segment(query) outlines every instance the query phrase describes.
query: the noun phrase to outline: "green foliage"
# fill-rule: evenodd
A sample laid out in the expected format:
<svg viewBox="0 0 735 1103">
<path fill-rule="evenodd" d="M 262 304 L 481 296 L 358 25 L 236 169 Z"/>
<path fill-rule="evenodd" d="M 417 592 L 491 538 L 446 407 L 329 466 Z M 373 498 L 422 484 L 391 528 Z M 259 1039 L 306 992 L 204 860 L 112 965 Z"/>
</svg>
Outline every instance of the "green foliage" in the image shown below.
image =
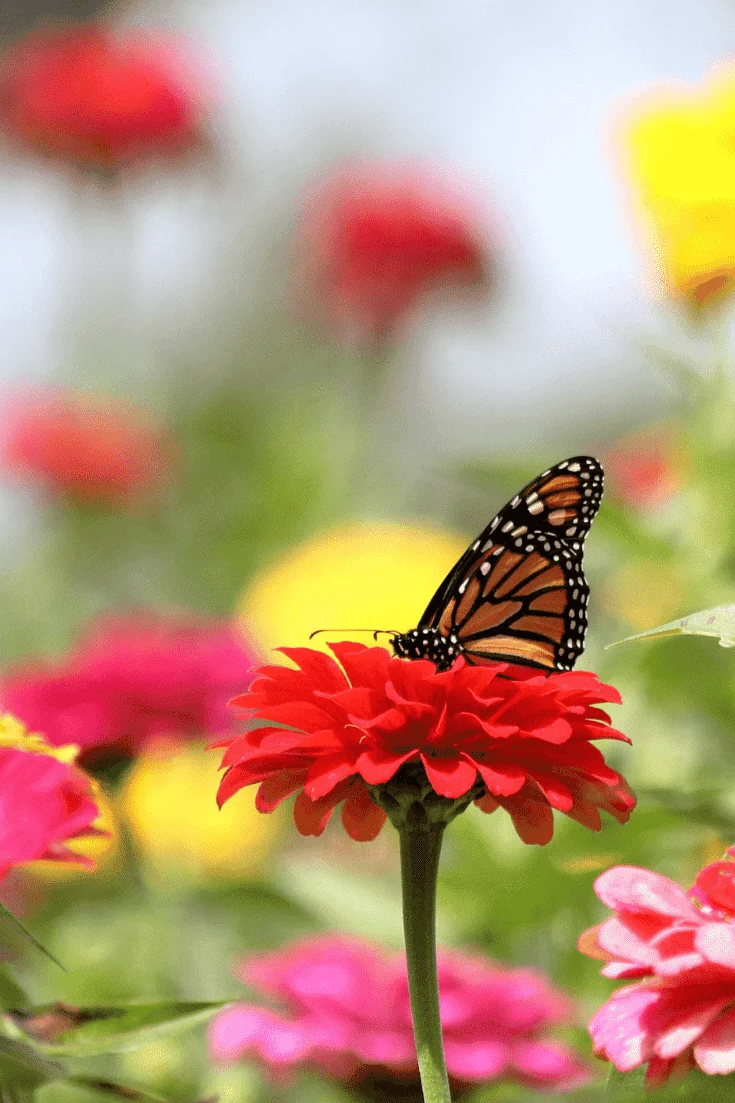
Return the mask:
<svg viewBox="0 0 735 1103">
<path fill-rule="evenodd" d="M 735 605 L 723 605 L 686 616 L 680 619 L 625 638 L 618 643 L 627 643 L 632 641 L 676 635 L 698 635 L 718 638 L 720 645 L 726 648 L 735 647 Z"/>
</svg>

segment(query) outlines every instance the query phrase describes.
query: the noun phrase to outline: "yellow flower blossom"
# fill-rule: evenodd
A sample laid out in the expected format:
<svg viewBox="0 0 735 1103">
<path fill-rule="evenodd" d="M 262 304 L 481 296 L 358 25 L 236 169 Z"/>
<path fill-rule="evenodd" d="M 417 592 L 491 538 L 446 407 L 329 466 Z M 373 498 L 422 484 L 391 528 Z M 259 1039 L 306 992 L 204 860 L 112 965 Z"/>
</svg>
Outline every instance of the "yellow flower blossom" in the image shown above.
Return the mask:
<svg viewBox="0 0 735 1103">
<path fill-rule="evenodd" d="M 23 724 L 10 714 L 1 714 L 0 719 L 0 747 L 11 747 L 32 753 L 49 755 L 65 763 L 70 764 L 74 762 L 79 752 L 78 746 L 71 744 L 58 747 L 50 745 L 41 734 L 27 732 Z"/>
<path fill-rule="evenodd" d="M 279 837 L 281 821 L 279 815 L 263 816 L 254 809 L 254 793 L 219 810 L 216 802 L 221 754 L 198 745 L 159 741 L 147 748 L 138 758 L 127 778 L 120 799 L 121 810 L 143 859 L 156 868 L 157 874 L 200 876 L 211 874 L 238 877 L 256 874 Z"/>
<path fill-rule="evenodd" d="M 650 246 L 658 275 L 668 293 L 695 308 L 706 306 L 729 294 L 735 287 L 735 68 L 730 67 L 710 75 L 700 86 L 673 85 L 645 95 L 629 109 L 623 122 L 621 140 L 624 167 L 632 184 L 635 205 Z"/>
<path fill-rule="evenodd" d="M 238 611 L 245 631 L 254 644 L 264 651 L 280 646 L 309 646 L 326 650 L 327 639 L 351 639 L 372 644 L 369 634 L 344 631 L 351 628 L 377 628 L 403 631 L 414 627 L 437 586 L 464 550 L 468 541 L 454 533 L 417 525 L 355 522 L 344 524 L 296 548 L 261 573 L 242 598 Z M 309 642 L 309 633 L 322 628 L 335 630 L 332 635 L 322 635 Z"/>
</svg>

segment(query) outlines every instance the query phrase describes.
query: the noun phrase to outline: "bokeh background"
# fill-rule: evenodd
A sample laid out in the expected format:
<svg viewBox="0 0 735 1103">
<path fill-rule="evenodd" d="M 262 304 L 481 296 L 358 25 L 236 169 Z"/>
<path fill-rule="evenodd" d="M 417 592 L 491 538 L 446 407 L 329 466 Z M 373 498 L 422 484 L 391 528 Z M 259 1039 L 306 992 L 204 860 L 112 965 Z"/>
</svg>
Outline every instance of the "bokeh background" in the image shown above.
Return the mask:
<svg viewBox="0 0 735 1103">
<path fill-rule="evenodd" d="M 231 720 L 206 712 L 246 684 L 248 666 L 320 628 L 410 628 L 463 547 L 525 480 L 562 457 L 589 451 L 607 464 L 608 493 L 587 545 L 591 630 L 583 664 L 622 690 L 614 721 L 634 742 L 611 753 L 640 797 L 628 826 L 608 822 L 598 837 L 564 820 L 547 848 L 524 847 L 501 819 L 469 810 L 449 830 L 439 892 L 442 943 L 481 951 L 506 964 L 538 966 L 576 1000 L 576 1020 L 565 1036 L 590 1058 L 585 1024 L 611 987 L 576 949 L 577 936 L 603 914 L 591 887 L 596 874 L 616 862 L 643 864 L 685 882 L 735 840 L 733 654 L 696 638 L 604 648 L 628 634 L 731 599 L 735 588 L 735 419 L 730 354 L 735 168 L 714 169 L 727 217 L 715 227 L 723 256 L 700 258 L 691 282 L 647 242 L 632 211 L 640 197 L 620 142 L 621 123 L 650 86 L 677 81 L 697 85 L 735 50 L 733 5 L 685 0 L 511 5 L 483 1 L 307 0 L 118 4 L 0 4 L 0 321 L 3 485 L 0 489 L 0 698 L 4 707 L 56 743 L 77 742 L 102 785 L 113 845 L 102 849 L 97 873 L 30 866 L 3 881 L 2 899 L 67 967 L 65 973 L 27 947 L 13 965 L 35 1000 L 93 1004 L 126 999 L 239 999 L 247 992 L 233 975 L 239 958 L 324 929 L 364 935 L 391 948 L 401 944 L 396 840 L 387 828 L 373 844 L 352 843 L 335 824 L 319 840 L 298 837 L 287 807 L 260 817 L 248 792 L 216 812 L 217 753 L 202 750 Z M 315 1075 L 275 1088 L 255 1064 L 214 1065 L 202 1029 L 118 1056 L 102 1068 L 176 1101 L 342 1100 L 344 1089 Z M 155 46 L 165 94 L 126 58 L 109 67 L 95 34 Z M 94 45 L 69 71 L 47 60 L 49 36 L 82 31 Z M 476 1101 L 539 1099 L 529 1088 L 505 1082 L 478 1087 Z M 47 1103 L 78 1099 L 80 1089 L 44 1088 Z M 606 1071 L 598 1062 L 593 1083 L 573 1098 L 593 1101 Z M 692 207 L 712 197 L 699 179 L 686 198 Z M 111 617 L 124 638 L 111 646 Z"/>
</svg>

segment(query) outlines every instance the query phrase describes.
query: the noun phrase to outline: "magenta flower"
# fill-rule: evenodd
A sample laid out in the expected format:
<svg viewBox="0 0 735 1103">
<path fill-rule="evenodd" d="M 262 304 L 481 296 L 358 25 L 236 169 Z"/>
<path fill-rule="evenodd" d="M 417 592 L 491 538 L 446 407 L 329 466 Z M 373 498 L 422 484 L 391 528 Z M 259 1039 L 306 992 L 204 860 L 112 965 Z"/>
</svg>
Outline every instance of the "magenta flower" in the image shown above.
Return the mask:
<svg viewBox="0 0 735 1103">
<path fill-rule="evenodd" d="M 74 862 L 93 868 L 93 862 L 68 849 L 67 842 L 102 833 L 92 826 L 100 814 L 95 799 L 95 782 L 73 764 L 74 747 L 55 753 L 40 736 L 30 735 L 11 716 L 0 716 L 0 881 L 16 866 L 39 860 Z"/>
<path fill-rule="evenodd" d="M 249 684 L 253 659 L 231 623 L 149 614 L 132 618 L 106 618 L 95 624 L 64 661 L 55 665 L 34 664 L 8 673 L 1 686 L 3 706 L 21 719 L 28 727 L 43 731 L 53 745 L 77 743 L 88 759 L 104 748 L 132 754 L 153 737 L 169 734 L 197 736 L 228 734 L 235 714 L 227 706 L 233 694 Z"/>
<path fill-rule="evenodd" d="M 590 1030 L 597 1055 L 607 1058 L 623 1073 L 647 1063 L 647 1086 L 660 1086 L 675 1073 L 682 1073 L 696 1066 L 709 1075 L 735 1073 L 735 862 L 724 860 L 703 868 L 689 893 L 667 878 L 646 869 L 622 866 L 608 870 L 594 882 L 598 897 L 617 914 L 581 936 L 580 950 L 606 963 L 601 972 L 608 977 L 638 981 L 617 990 L 592 1018 Z"/>
<path fill-rule="evenodd" d="M 325 935 L 293 944 L 284 950 L 247 959 L 238 973 L 243 982 L 280 1007 L 277 1011 L 251 1003 L 237 1003 L 221 1011 L 211 1023 L 209 1038 L 212 1059 L 227 1063 L 253 1057 L 278 1081 L 304 1070 L 315 1070 L 355 1086 L 368 1095 L 380 1085 L 386 1096 L 419 1085 L 404 955 L 388 953 L 368 943 L 338 935 Z M 591 1072 L 572 1049 L 546 1036 L 549 1028 L 570 1019 L 573 1006 L 539 971 L 506 968 L 482 958 L 446 951 L 439 953 L 441 1012 L 449 1076 L 458 1095 L 479 1083 L 506 1078 L 549 1090 L 565 1089 L 588 1081 Z"/>
</svg>

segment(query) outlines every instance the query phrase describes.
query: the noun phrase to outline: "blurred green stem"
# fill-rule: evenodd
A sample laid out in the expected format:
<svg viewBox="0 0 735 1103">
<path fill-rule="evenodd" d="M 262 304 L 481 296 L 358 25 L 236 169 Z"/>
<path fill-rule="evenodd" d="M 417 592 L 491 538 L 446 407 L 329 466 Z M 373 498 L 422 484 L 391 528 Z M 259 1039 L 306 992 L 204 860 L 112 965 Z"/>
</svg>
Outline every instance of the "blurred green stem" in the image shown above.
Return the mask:
<svg viewBox="0 0 735 1103">
<path fill-rule="evenodd" d="M 417 1055 L 425 1103 L 451 1103 L 441 1027 L 436 954 L 436 887 L 444 824 L 407 824 L 399 831 L 400 843 L 404 929 L 410 998 Z"/>
</svg>

